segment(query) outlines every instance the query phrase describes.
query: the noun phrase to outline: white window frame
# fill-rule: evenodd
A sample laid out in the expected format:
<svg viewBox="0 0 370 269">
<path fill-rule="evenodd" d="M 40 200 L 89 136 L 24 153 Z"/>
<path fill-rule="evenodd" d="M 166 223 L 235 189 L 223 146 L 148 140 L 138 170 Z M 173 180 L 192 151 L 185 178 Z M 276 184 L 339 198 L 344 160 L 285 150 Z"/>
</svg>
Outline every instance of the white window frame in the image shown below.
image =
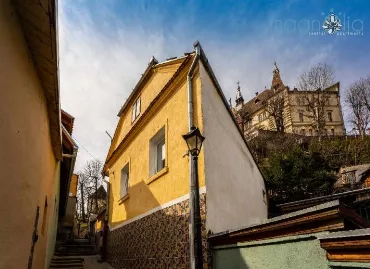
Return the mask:
<svg viewBox="0 0 370 269">
<path fill-rule="evenodd" d="M 129 163 L 127 163 L 121 170 L 120 187 L 120 197 L 121 199 L 127 196 L 129 191 L 129 187 L 130 175 Z"/>
<path fill-rule="evenodd" d="M 164 125 L 150 140 L 149 143 L 149 177 L 151 177 L 159 172 L 163 169 L 167 167 L 167 148 L 166 133 L 166 129 Z M 164 144 L 161 150 L 162 150 L 162 156 L 161 160 L 158 160 L 158 146 L 163 143 L 164 141 Z M 163 167 L 159 167 L 158 164 L 159 161 L 163 162 L 164 160 L 164 164 Z"/>
<path fill-rule="evenodd" d="M 133 122 L 137 119 L 141 112 L 141 97 L 139 96 L 134 103 L 132 107 L 132 122 Z"/>
</svg>

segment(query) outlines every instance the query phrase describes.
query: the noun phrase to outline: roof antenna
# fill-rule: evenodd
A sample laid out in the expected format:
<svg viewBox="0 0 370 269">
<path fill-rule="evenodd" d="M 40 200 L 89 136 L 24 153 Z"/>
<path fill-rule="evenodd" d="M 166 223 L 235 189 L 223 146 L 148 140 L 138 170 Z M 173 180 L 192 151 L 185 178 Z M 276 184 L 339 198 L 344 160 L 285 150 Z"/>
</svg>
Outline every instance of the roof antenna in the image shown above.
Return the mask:
<svg viewBox="0 0 370 269">
<path fill-rule="evenodd" d="M 111 141 L 113 140 L 112 136 L 106 131 L 105 131 L 108 136 L 110 137 Z"/>
</svg>

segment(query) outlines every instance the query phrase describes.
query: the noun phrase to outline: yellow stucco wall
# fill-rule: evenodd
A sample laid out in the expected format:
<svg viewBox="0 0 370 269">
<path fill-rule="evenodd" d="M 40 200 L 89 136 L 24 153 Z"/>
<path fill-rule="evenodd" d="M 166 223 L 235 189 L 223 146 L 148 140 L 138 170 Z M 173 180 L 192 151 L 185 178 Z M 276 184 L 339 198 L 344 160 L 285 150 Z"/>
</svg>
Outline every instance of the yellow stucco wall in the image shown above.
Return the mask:
<svg viewBox="0 0 370 269">
<path fill-rule="evenodd" d="M 95 231 L 96 230 L 97 231 L 101 229 L 102 227 L 102 221 L 101 220 L 97 220 L 96 223 Z"/>
<path fill-rule="evenodd" d="M 119 158 L 108 167 L 111 186 L 110 191 L 109 220 L 112 227 L 161 205 L 189 193 L 189 162 L 188 157 L 183 157 L 187 150 L 186 144 L 182 137 L 188 130 L 187 86 L 186 81 L 186 75 L 192 61 L 189 61 L 176 79 L 166 91 L 165 95 L 158 99 L 148 114 L 143 118 L 143 122 L 135 125 L 135 129 L 139 130 L 138 134 L 130 137 L 130 141 L 124 145 L 124 149 Z M 164 125 L 166 129 L 166 164 L 168 171 L 155 180 L 149 183 L 149 141 Z M 202 130 L 200 99 L 200 80 L 198 74 L 193 79 L 194 89 L 194 124 Z M 129 197 L 120 204 L 120 179 L 121 169 L 129 162 Z M 164 81 L 169 79 L 166 73 L 156 72 L 150 80 L 144 90 L 158 93 Z M 200 186 L 204 186 L 204 161 L 203 152 L 199 157 L 199 172 Z M 154 99 L 155 94 L 142 94 L 142 102 L 147 104 Z M 131 112 L 123 115 L 131 121 Z M 148 96 L 149 100 L 144 100 L 144 96 Z M 127 129 L 121 131 L 127 134 Z"/>
<path fill-rule="evenodd" d="M 74 197 L 76 197 L 77 192 L 78 176 L 77 174 L 73 174 L 71 178 L 70 188 L 69 192 L 69 196 Z"/>
<path fill-rule="evenodd" d="M 28 258 L 30 253 L 31 241 L 37 206 L 40 206 L 38 229 L 39 238 L 35 248 L 33 268 L 44 268 L 47 250 L 53 243 L 52 237 L 55 230 L 50 229 L 49 223 L 54 222 L 56 216 L 54 212 L 55 208 L 55 180 L 59 180 L 59 167 L 52 150 L 46 99 L 32 61 L 29 56 L 26 44 L 16 15 L 8 1 L 0 0 L 0 7 L 0 75 L 0 90 L 1 94 L 0 103 L 0 169 L 1 173 L 0 177 L 2 186 L 0 190 L 0 209 L 3 218 L 0 224 L 0 268 L 27 268 Z M 48 215 L 44 218 L 44 211 L 45 197 L 48 204 Z M 40 229 L 45 218 L 44 233 Z"/>
</svg>

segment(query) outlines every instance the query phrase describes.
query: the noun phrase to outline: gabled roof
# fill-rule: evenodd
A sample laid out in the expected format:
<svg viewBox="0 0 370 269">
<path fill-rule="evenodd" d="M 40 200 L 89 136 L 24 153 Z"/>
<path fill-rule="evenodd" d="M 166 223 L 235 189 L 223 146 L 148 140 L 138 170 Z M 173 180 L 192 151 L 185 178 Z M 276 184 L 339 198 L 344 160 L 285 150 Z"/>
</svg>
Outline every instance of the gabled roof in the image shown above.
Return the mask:
<svg viewBox="0 0 370 269">
<path fill-rule="evenodd" d="M 198 47 L 200 52 L 200 60 L 202 61 L 203 65 L 216 89 L 217 92 L 221 98 L 223 104 L 228 112 L 231 119 L 234 123 L 247 148 L 250 152 L 250 149 L 244 136 L 240 128 L 226 98 L 216 77 L 209 62 L 207 57 L 202 48 L 198 40 L 194 44 L 194 48 Z M 185 57 L 182 63 L 172 77 L 163 88 L 139 119 L 139 121 L 143 119 L 145 114 L 147 113 L 150 108 L 170 85 L 174 79 L 182 70 L 190 59 L 194 57 L 195 53 L 194 52 L 190 53 L 184 53 Z M 118 115 L 120 116 L 142 84 L 154 66 L 164 64 L 162 63 L 158 63 L 156 59 L 153 57 L 143 75 L 135 87 L 127 100 L 124 105 L 121 109 Z M 120 145 L 122 145 L 123 140 L 118 147 L 112 152 L 113 141 L 107 156 L 103 171 L 104 173 L 106 170 L 106 165 L 117 151 L 120 150 Z M 178 59 L 170 60 L 166 61 L 166 63 L 179 60 Z M 127 136 L 133 131 L 133 127 L 126 135 Z M 117 128 L 114 137 L 114 139 L 117 135 Z M 262 176 L 263 175 L 258 166 L 257 166 Z M 251 154 L 255 162 L 254 156 Z M 152 62 L 154 58 L 155 62 Z"/>
<path fill-rule="evenodd" d="M 252 114 L 261 108 L 265 105 L 266 101 L 274 95 L 274 91 L 270 89 L 266 89 L 245 104 L 244 105 L 239 112 L 242 115 L 248 115 Z"/>
<path fill-rule="evenodd" d="M 119 116 L 120 117 L 127 106 L 130 102 L 132 98 L 133 98 L 135 94 L 140 88 L 140 87 L 143 83 L 144 82 L 153 66 L 158 63 L 158 62 L 153 55 L 145 71 L 142 75 L 140 79 L 136 85 L 133 89 L 131 93 L 124 104 L 119 111 L 117 116 Z"/>
<path fill-rule="evenodd" d="M 141 87 L 144 83 L 150 76 L 152 72 L 155 68 L 160 67 L 164 65 L 176 63 L 181 62 L 180 66 L 177 69 L 169 80 L 164 86 L 159 93 L 149 105 L 147 109 L 142 113 L 137 122 L 138 123 L 143 119 L 150 109 L 167 88 L 171 85 L 172 82 L 182 70 L 187 63 L 190 58 L 195 54 L 192 53 L 186 53 L 184 57 L 168 60 L 164 62 L 159 63 L 153 56 L 144 73 L 138 82 L 118 114 L 118 116 L 121 116 L 132 100 L 141 89 Z M 121 141 L 119 145 L 114 149 L 115 144 L 119 131 L 120 121 L 117 125 L 111 145 L 107 155 L 103 171 L 103 173 L 106 169 L 106 164 L 121 147 L 123 141 Z M 134 128 L 131 128 L 128 132 L 125 137 L 129 136 L 133 132 Z"/>
<path fill-rule="evenodd" d="M 74 121 L 75 118 L 68 113 L 62 109 L 61 112 L 61 116 L 62 124 L 68 132 L 70 134 L 72 134 L 73 131 Z"/>
<path fill-rule="evenodd" d="M 89 198 L 105 199 L 106 199 L 107 195 L 107 193 L 104 187 L 102 185 L 97 189 L 98 190 L 90 195 L 89 194 Z"/>
</svg>

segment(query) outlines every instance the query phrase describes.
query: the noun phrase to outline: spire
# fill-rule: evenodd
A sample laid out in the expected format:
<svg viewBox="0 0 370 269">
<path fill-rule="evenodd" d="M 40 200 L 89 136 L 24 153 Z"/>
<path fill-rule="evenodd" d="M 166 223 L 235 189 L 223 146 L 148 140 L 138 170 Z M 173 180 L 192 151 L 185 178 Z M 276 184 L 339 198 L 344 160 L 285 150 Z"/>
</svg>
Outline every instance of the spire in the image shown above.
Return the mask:
<svg viewBox="0 0 370 269">
<path fill-rule="evenodd" d="M 235 99 L 236 104 L 236 108 L 239 109 L 244 105 L 244 99 L 241 93 L 240 88 L 240 83 L 238 80 L 237 85 L 238 85 L 237 89 L 236 100 Z"/>
<path fill-rule="evenodd" d="M 276 62 L 275 60 L 274 65 L 273 76 L 272 80 L 271 89 L 275 91 L 280 89 L 284 87 L 284 83 L 283 83 L 281 78 L 280 76 L 280 72 Z"/>
</svg>

